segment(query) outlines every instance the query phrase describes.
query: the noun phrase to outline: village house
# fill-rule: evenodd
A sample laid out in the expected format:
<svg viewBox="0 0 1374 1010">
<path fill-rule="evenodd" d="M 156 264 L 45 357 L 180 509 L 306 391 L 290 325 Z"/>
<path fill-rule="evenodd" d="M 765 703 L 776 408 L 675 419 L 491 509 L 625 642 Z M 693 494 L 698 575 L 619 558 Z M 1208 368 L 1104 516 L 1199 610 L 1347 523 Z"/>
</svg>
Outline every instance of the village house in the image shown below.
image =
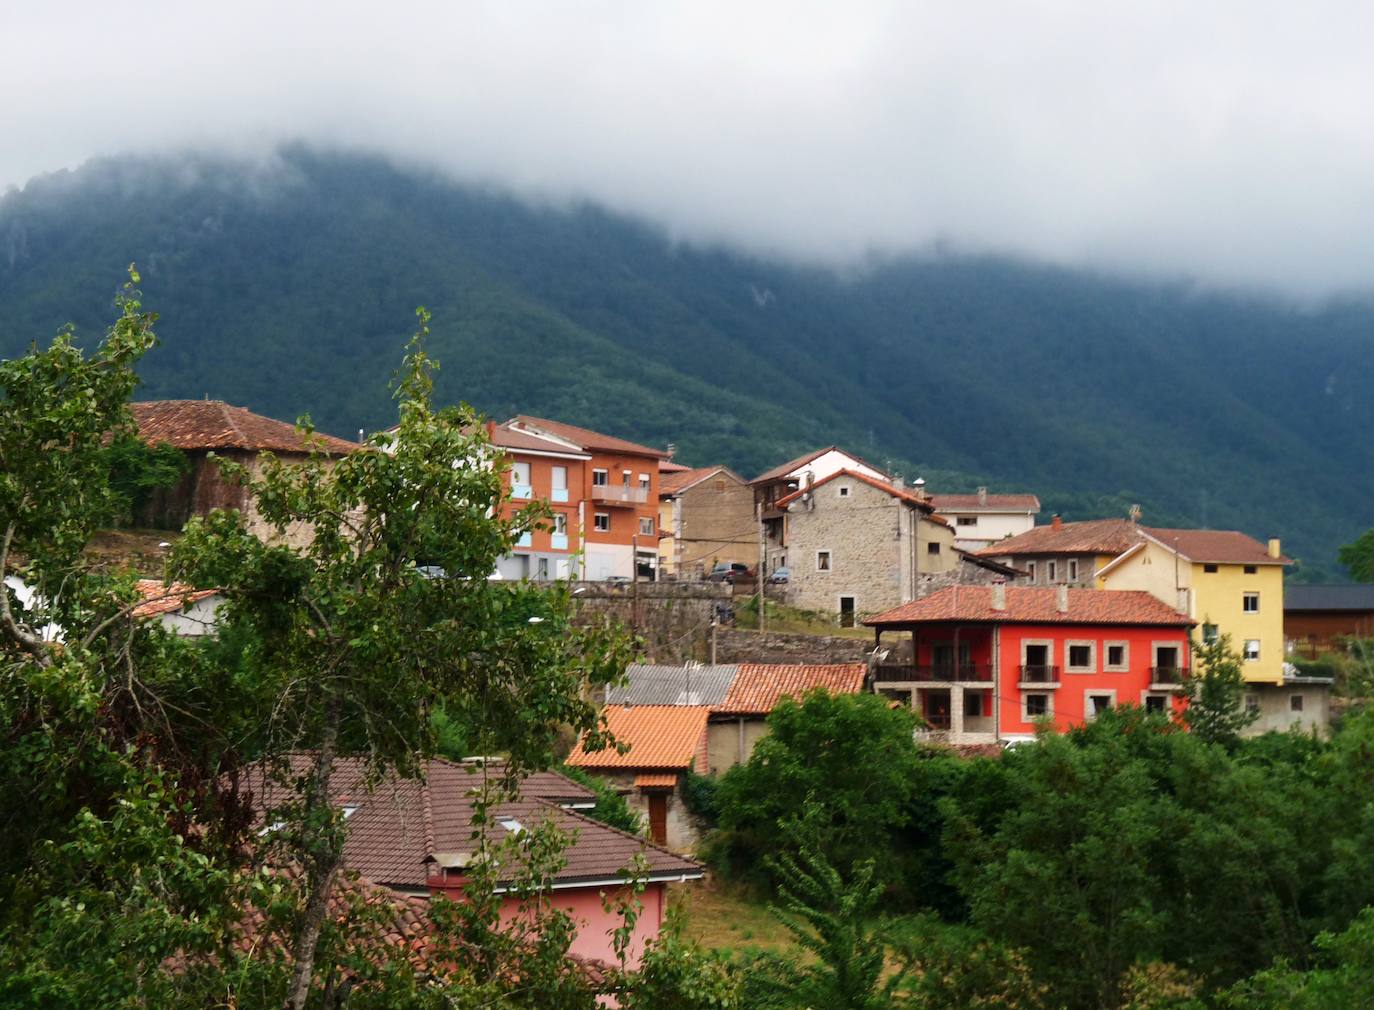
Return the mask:
<svg viewBox="0 0 1374 1010">
<path fill-rule="evenodd" d="M 1040 510 L 1040 502 L 1034 494 L 989 494 L 987 487 L 980 487 L 975 494 L 930 494 L 927 499 L 935 510 L 935 514 L 947 520 L 955 528 L 955 546 L 967 551 L 978 551 L 1004 538 L 1015 536 L 1030 531 Z"/>
<path fill-rule="evenodd" d="M 763 523 L 766 542 L 765 567 L 769 573 L 779 567 L 787 567 L 787 523 L 784 511 L 777 507 L 778 500 L 841 470 L 847 470 L 880 481 L 891 481 L 892 476 L 835 446 L 828 446 L 802 455 L 767 471 L 749 483 L 753 491 L 756 518 Z M 749 559 L 757 560 L 757 550 Z"/>
<path fill-rule="evenodd" d="M 185 583 L 176 582 L 166 583 L 159 579 L 138 579 L 134 587 L 145 600 L 131 611 L 134 617 L 144 619 L 157 619 L 164 628 L 179 636 L 200 637 L 215 634 L 218 611 L 225 597 L 218 589 L 199 589 Z"/>
<path fill-rule="evenodd" d="M 854 626 L 858 615 L 879 612 L 920 596 L 923 576 L 951 573 L 963 564 L 954 547 L 954 531 L 946 521 L 933 515 L 933 507 L 915 491 L 903 487 L 896 478 L 876 478 L 860 470 L 837 469 L 772 501 L 781 521 L 772 524 L 768 546 L 771 568 L 786 567 L 789 572 L 787 602 L 801 609 L 838 614 L 841 626 Z"/>
<path fill-rule="evenodd" d="M 493 445 L 501 450 L 507 463 L 506 480 L 509 497 L 505 507 L 508 514 L 535 501 L 546 503 L 553 516 L 537 529 L 524 533 L 510 555 L 497 564 L 497 572 L 505 579 L 568 579 L 579 575 L 577 556 L 583 545 L 586 469 L 592 457 L 577 445 L 564 439 L 511 426 L 511 424 L 488 425 L 488 433 Z"/>
<path fill-rule="evenodd" d="M 615 788 L 647 821 L 650 837 L 657 843 L 682 852 L 695 848 L 699 834 L 683 799 L 681 777 L 690 770 L 703 775 L 708 769 L 707 726 L 710 710 L 707 706 L 613 704 L 603 710 L 608 730 L 616 741 L 630 745 L 623 755 L 614 746 L 591 752 L 580 743 L 565 763 L 600 777 Z"/>
<path fill-rule="evenodd" d="M 265 539 L 276 538 L 276 532 L 261 519 L 242 484 L 224 476 L 209 454 L 244 465 L 252 477 L 261 475 L 262 454 L 269 453 L 285 462 L 303 461 L 313 450 L 333 459 L 360 449 L 359 444 L 316 432 L 308 442 L 291 424 L 254 414 L 244 408 L 213 400 L 161 400 L 130 403 L 140 438 L 150 445 L 170 445 L 185 454 L 188 469 L 177 483 L 169 488 L 154 489 L 135 520 L 136 525 L 180 530 L 192 516 L 202 516 L 217 508 L 237 509 L 244 514 L 249 531 Z M 306 534 L 302 530 L 287 530 L 286 539 L 293 542 Z"/>
<path fill-rule="evenodd" d="M 1059 731 L 1085 722 L 1111 706 L 1129 702 L 1160 713 L 1182 708 L 1175 694 L 1188 671 L 1191 620 L 1146 592 L 996 585 L 953 586 L 863 621 L 875 630 L 874 690 L 912 707 L 925 720 L 929 736 L 958 745 L 1031 739 L 1039 720 L 1049 720 Z"/>
<path fill-rule="evenodd" d="M 588 457 L 581 466 L 584 477 L 580 492 L 582 506 L 577 525 L 583 532 L 583 551 L 580 578 L 587 580 L 656 578 L 659 559 L 659 466 L 669 455 L 664 451 L 566 423 L 521 414 L 502 425 L 509 430 L 560 440 Z"/>
<path fill-rule="evenodd" d="M 810 690 L 821 689 L 834 694 L 857 694 L 864 689 L 867 664 L 710 664 L 691 663 L 678 665 L 631 664 L 626 670 L 626 683 L 606 690 L 608 711 L 618 706 L 704 706 L 709 709 L 707 724 L 707 760 L 698 773 L 717 775 L 749 759 L 757 742 L 768 735 L 767 717 L 783 698 L 801 699 Z M 623 741 L 633 745 L 633 739 L 626 737 Z"/>
<path fill-rule="evenodd" d="M 1374 585 L 1366 584 L 1303 585 L 1295 584 L 1285 586 L 1283 608 L 1285 637 L 1290 655 L 1312 659 L 1325 653 L 1343 651 L 1344 640 L 1354 638 L 1367 639 L 1374 638 Z"/>
<path fill-rule="evenodd" d="M 664 535 L 659 547 L 661 570 L 681 578 L 702 577 L 718 562 L 745 562 L 753 566 L 758 554 L 758 529 L 754 514 L 753 488 L 741 477 L 723 465 L 660 473 L 660 527 Z"/>
<path fill-rule="evenodd" d="M 497 781 L 505 770 L 497 763 L 428 761 L 423 781 L 392 776 L 369 786 L 365 764 L 357 759 L 336 759 L 331 780 L 332 801 L 345 814 L 344 868 L 395 893 L 424 901 L 438 894 L 460 901 L 478 850 L 476 804 L 486 781 Z M 666 884 L 702 878 L 701 865 L 649 842 L 597 822 L 576 812 L 593 804 L 594 793 L 556 773 L 544 772 L 525 777 L 515 798 L 496 801 L 488 808 L 482 832 L 493 847 L 547 823 L 573 839 L 547 885 L 554 905 L 569 913 L 578 927 L 569 952 L 576 958 L 611 963 L 615 958 L 610 932 L 622 925 L 619 919 L 603 901 L 630 897 L 632 864 L 642 855 L 647 869 L 638 898 L 644 907 L 634 927 L 629 948 L 629 962 L 636 965 L 646 942 L 657 936 L 667 908 Z M 262 838 L 271 834 L 270 809 L 293 798 L 290 789 L 268 780 L 256 766 L 243 775 L 259 815 Z M 518 862 L 497 876 L 497 891 L 505 894 L 501 912 L 503 924 L 519 918 L 525 898 L 511 890 L 519 876 Z M 292 773 L 304 773 L 309 755 L 294 756 Z"/>
<path fill-rule="evenodd" d="M 1197 622 L 1202 643 L 1226 634 L 1242 661 L 1246 707 L 1258 716 L 1248 733 L 1299 726 L 1325 728 L 1328 722 L 1330 681 L 1302 676 L 1286 662 L 1284 567 L 1292 562 L 1282 552 L 1278 538 L 1260 542 L 1240 532 L 1147 527 L 1127 519 L 1064 523 L 1057 518 L 1050 524 L 988 547 L 979 553 L 1032 573 L 1034 581 L 1117 589 L 1143 590 Z"/>
</svg>

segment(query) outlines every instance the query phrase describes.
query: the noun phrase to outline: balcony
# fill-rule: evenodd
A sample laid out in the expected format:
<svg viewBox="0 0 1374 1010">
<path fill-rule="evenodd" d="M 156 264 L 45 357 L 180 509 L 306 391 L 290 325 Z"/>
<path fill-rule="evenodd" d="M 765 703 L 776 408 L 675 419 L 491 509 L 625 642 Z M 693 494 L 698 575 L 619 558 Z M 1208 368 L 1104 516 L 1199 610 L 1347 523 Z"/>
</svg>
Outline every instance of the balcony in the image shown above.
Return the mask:
<svg viewBox="0 0 1374 1010">
<path fill-rule="evenodd" d="M 594 503 L 608 505 L 617 505 L 632 506 L 647 503 L 649 493 L 648 489 L 643 488 L 609 484 L 607 485 L 593 485 L 591 492 L 591 498 Z"/>
<path fill-rule="evenodd" d="M 1177 687 L 1182 685 L 1187 674 L 1186 670 L 1172 666 L 1168 667 L 1150 667 L 1151 685 L 1162 685 Z"/>
<path fill-rule="evenodd" d="M 975 664 L 961 664 L 919 665 L 896 663 L 882 663 L 875 670 L 875 681 L 879 683 L 910 682 L 992 682 L 993 672 L 991 665 Z"/>
<path fill-rule="evenodd" d="M 1021 665 L 1019 669 L 1019 682 L 1024 685 L 1035 685 L 1039 686 L 1058 685 L 1060 678 L 1060 667 L 1050 665 Z"/>
</svg>

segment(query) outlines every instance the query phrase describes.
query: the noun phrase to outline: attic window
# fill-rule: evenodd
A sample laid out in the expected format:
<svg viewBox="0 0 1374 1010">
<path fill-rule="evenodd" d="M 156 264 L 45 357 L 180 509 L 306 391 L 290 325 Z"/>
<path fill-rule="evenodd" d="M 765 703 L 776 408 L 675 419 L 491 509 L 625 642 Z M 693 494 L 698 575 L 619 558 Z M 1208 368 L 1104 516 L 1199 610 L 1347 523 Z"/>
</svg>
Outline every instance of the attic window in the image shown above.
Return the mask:
<svg viewBox="0 0 1374 1010">
<path fill-rule="evenodd" d="M 939 542 L 930 542 L 927 546 L 927 554 L 936 555 L 940 554 L 941 546 Z"/>
<path fill-rule="evenodd" d="M 1218 565 L 1213 563 L 1211 564 L 1204 564 L 1204 573 L 1218 573 Z"/>
<path fill-rule="evenodd" d="M 1255 565 L 1245 565 L 1243 571 L 1244 569 L 1244 574 L 1257 574 L 1259 568 Z"/>
<path fill-rule="evenodd" d="M 503 819 L 499 822 L 502 828 L 513 834 L 520 834 L 524 832 L 524 827 L 518 820 L 511 818 Z"/>
<path fill-rule="evenodd" d="M 839 485 L 837 491 L 839 498 L 846 498 L 850 496 L 851 488 L 849 485 Z"/>
<path fill-rule="evenodd" d="M 976 526 L 977 522 L 977 517 L 958 516 L 956 521 L 958 526 Z"/>
</svg>

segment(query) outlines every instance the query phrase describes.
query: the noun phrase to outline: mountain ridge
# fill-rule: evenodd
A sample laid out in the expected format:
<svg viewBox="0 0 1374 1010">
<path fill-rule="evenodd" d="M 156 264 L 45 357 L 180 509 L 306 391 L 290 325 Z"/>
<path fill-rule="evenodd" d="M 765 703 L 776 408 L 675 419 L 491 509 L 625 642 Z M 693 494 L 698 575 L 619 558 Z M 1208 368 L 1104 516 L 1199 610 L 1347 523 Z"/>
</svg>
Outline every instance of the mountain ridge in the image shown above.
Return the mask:
<svg viewBox="0 0 1374 1010">
<path fill-rule="evenodd" d="M 845 273 L 674 243 L 663 230 L 592 205 L 541 206 L 394 167 L 381 158 L 285 148 L 270 172 L 214 159 L 111 159 L 29 184 L 0 198 L 0 354 L 14 355 L 71 319 L 86 340 L 102 332 L 125 264 L 138 262 L 148 305 L 160 311 L 163 343 L 144 363 L 141 398 L 210 395 L 286 419 L 308 411 L 322 429 L 345 435 L 393 423 L 386 388 L 420 303 L 435 313 L 430 351 L 443 363 L 435 390 L 442 400 L 465 399 L 499 419 L 521 411 L 553 416 L 657 444 L 674 442 L 689 463 L 727 463 L 749 476 L 813 446 L 835 442 L 942 490 L 1031 490 L 1068 519 L 1120 514 L 1138 500 L 1150 524 L 1233 526 L 1261 538 L 1278 534 L 1307 562 L 1304 575 L 1331 577 L 1335 548 L 1364 529 L 1374 484 L 1374 408 L 1361 393 L 1373 380 L 1374 306 L 1354 298 L 1315 307 L 986 257 L 893 256 Z"/>
</svg>

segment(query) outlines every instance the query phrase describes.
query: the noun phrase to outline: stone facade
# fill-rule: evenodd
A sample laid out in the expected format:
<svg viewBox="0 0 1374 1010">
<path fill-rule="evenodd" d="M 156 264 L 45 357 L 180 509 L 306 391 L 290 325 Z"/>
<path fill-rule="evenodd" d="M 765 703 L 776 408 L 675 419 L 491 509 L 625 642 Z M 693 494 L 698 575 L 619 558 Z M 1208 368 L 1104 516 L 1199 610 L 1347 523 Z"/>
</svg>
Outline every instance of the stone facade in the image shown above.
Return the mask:
<svg viewBox="0 0 1374 1010">
<path fill-rule="evenodd" d="M 681 794 L 680 784 L 666 794 L 666 847 L 682 853 L 694 851 L 700 839 L 701 833 L 695 818 L 691 815 Z M 637 771 L 616 769 L 586 768 L 587 773 L 592 774 L 605 781 L 624 797 L 628 805 L 641 817 L 646 837 L 650 820 L 650 795 L 634 785 Z"/>
<path fill-rule="evenodd" d="M 872 642 L 865 639 L 795 633 L 765 632 L 742 629 L 721 628 L 716 631 L 716 659 L 717 663 L 764 663 L 828 665 L 842 663 L 864 662 L 872 648 Z"/>
<path fill-rule="evenodd" d="M 741 477 L 722 467 L 714 474 L 686 488 L 671 498 L 671 524 L 666 530 L 672 533 L 671 557 L 665 560 L 668 570 L 680 578 L 700 577 L 719 562 L 742 562 L 754 567 L 758 559 L 758 529 L 754 511 L 754 491 Z"/>
<path fill-rule="evenodd" d="M 947 572 L 959 566 L 952 527 L 922 517 L 919 508 L 879 487 L 842 475 L 816 487 L 809 498 L 793 502 L 786 513 L 784 542 L 770 544 L 768 567 L 770 571 L 785 564 L 790 573 L 789 596 L 792 604 L 804 610 L 860 616 L 884 611 L 915 598 L 922 575 Z"/>
<path fill-rule="evenodd" d="M 643 639 L 642 661 L 668 664 L 709 659 L 711 623 L 718 606 L 731 604 L 732 590 L 728 584 L 697 582 L 642 582 L 635 584 L 609 584 L 602 582 L 575 583 L 576 621 L 587 622 L 609 618 Z"/>
</svg>

